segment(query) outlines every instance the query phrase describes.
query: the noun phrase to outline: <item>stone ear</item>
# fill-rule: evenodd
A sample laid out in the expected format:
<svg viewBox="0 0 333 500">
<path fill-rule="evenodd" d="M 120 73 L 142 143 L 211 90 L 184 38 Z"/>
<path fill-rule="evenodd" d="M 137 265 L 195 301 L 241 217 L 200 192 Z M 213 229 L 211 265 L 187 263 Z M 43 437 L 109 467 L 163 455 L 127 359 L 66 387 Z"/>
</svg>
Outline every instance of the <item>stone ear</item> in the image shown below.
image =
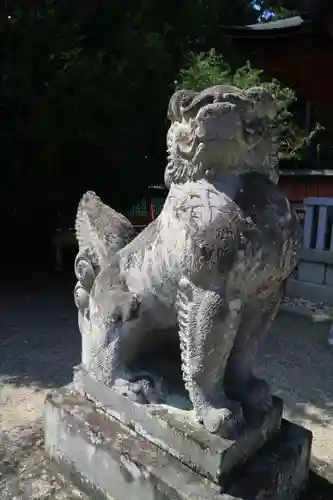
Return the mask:
<svg viewBox="0 0 333 500">
<path fill-rule="evenodd" d="M 197 94 L 196 92 L 186 89 L 182 89 L 184 90 L 179 90 L 174 93 L 171 97 L 169 102 L 167 114 L 168 119 L 172 122 L 177 121 L 182 121 L 182 116 L 181 109 L 188 106 L 192 100 Z"/>
<path fill-rule="evenodd" d="M 246 91 L 247 98 L 252 101 L 252 107 L 253 111 L 258 119 L 263 119 L 268 118 L 269 120 L 273 120 L 277 114 L 278 106 L 276 101 L 272 93 L 268 90 L 263 87 L 252 87 Z"/>
</svg>

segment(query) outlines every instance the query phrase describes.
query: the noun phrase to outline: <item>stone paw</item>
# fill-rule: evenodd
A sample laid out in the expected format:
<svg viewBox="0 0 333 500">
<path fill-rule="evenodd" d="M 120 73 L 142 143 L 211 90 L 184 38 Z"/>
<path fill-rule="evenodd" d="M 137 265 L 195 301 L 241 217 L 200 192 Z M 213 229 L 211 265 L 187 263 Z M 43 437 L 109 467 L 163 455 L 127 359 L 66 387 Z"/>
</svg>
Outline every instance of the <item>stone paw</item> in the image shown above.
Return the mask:
<svg viewBox="0 0 333 500">
<path fill-rule="evenodd" d="M 243 405 L 244 415 L 247 422 L 251 423 L 260 422 L 265 414 L 269 411 L 273 403 L 269 385 L 266 381 L 253 376 L 251 378 L 245 386 L 242 392 L 241 401 Z"/>
<path fill-rule="evenodd" d="M 235 437 L 236 434 L 243 417 L 242 409 L 240 405 L 233 402 L 229 402 L 227 408 L 212 408 L 214 407 L 207 408 L 201 413 L 202 417 L 201 419 L 204 426 L 209 432 L 218 434 L 223 437 L 231 439 Z"/>
</svg>

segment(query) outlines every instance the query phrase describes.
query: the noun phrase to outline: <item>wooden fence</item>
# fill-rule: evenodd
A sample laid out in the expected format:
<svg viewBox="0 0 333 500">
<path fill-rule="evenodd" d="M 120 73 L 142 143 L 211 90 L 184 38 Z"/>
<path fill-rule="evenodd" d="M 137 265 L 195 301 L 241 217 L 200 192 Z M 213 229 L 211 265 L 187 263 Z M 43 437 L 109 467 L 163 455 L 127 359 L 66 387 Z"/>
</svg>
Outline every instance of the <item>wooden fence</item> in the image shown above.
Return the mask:
<svg viewBox="0 0 333 500">
<path fill-rule="evenodd" d="M 305 208 L 305 213 L 303 235 L 303 248 L 306 250 L 329 251 L 333 251 L 333 233 L 332 229 L 333 225 L 333 198 L 319 197 L 311 197 L 304 200 Z"/>
</svg>

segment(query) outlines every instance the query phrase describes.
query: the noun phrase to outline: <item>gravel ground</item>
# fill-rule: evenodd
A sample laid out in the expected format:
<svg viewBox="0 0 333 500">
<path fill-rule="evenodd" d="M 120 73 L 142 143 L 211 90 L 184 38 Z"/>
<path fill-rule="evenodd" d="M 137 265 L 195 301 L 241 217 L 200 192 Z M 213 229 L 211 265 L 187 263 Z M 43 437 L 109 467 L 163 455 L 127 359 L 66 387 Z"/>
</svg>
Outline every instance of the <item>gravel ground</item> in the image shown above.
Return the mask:
<svg viewBox="0 0 333 500">
<path fill-rule="evenodd" d="M 42 280 L 40 289 L 24 290 L 19 291 L 14 287 L 0 291 L 0 429 L 8 430 L 18 425 L 27 424 L 34 421 L 41 413 L 46 392 L 51 389 L 63 386 L 71 381 L 73 365 L 77 364 L 80 360 L 81 339 L 77 326 L 76 310 L 72 300 L 72 284 L 55 284 L 51 287 L 46 285 Z"/>
<path fill-rule="evenodd" d="M 260 353 L 258 359 L 257 373 L 269 381 L 273 392 L 283 398 L 286 418 L 311 430 L 314 436 L 313 445 L 313 462 L 315 469 L 333 482 L 333 348 L 327 343 L 327 333 L 330 325 L 323 323 L 314 323 L 306 318 L 287 313 L 280 313 L 273 324 Z"/>
<path fill-rule="evenodd" d="M 60 387 L 70 382 L 72 375 L 72 367 L 80 361 L 80 337 L 77 327 L 76 311 L 72 301 L 72 283 L 58 283 L 46 277 L 43 282 L 34 288 L 28 283 L 26 289 L 13 285 L 0 288 L 0 430 L 12 430 L 17 426 L 31 423 L 41 416 L 45 394 L 50 389 Z M 260 354 L 257 372 L 271 381 L 273 391 L 285 400 L 285 417 L 310 429 L 314 432 L 313 455 L 314 468 L 333 482 L 333 376 L 332 349 L 327 342 L 328 325 L 324 323 L 315 324 L 303 317 L 285 313 L 279 315 L 270 331 Z"/>
</svg>

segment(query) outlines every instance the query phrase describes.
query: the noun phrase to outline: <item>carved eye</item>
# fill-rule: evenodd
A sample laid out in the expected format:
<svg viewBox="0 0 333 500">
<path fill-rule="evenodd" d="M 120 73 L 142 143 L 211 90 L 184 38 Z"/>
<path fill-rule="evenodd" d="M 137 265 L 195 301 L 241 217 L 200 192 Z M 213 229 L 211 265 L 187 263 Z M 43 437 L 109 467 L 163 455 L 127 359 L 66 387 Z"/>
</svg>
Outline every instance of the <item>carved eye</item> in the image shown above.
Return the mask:
<svg viewBox="0 0 333 500">
<path fill-rule="evenodd" d="M 188 107 L 191 102 L 193 98 L 193 95 L 183 95 L 180 100 L 180 103 L 182 107 Z"/>
</svg>

